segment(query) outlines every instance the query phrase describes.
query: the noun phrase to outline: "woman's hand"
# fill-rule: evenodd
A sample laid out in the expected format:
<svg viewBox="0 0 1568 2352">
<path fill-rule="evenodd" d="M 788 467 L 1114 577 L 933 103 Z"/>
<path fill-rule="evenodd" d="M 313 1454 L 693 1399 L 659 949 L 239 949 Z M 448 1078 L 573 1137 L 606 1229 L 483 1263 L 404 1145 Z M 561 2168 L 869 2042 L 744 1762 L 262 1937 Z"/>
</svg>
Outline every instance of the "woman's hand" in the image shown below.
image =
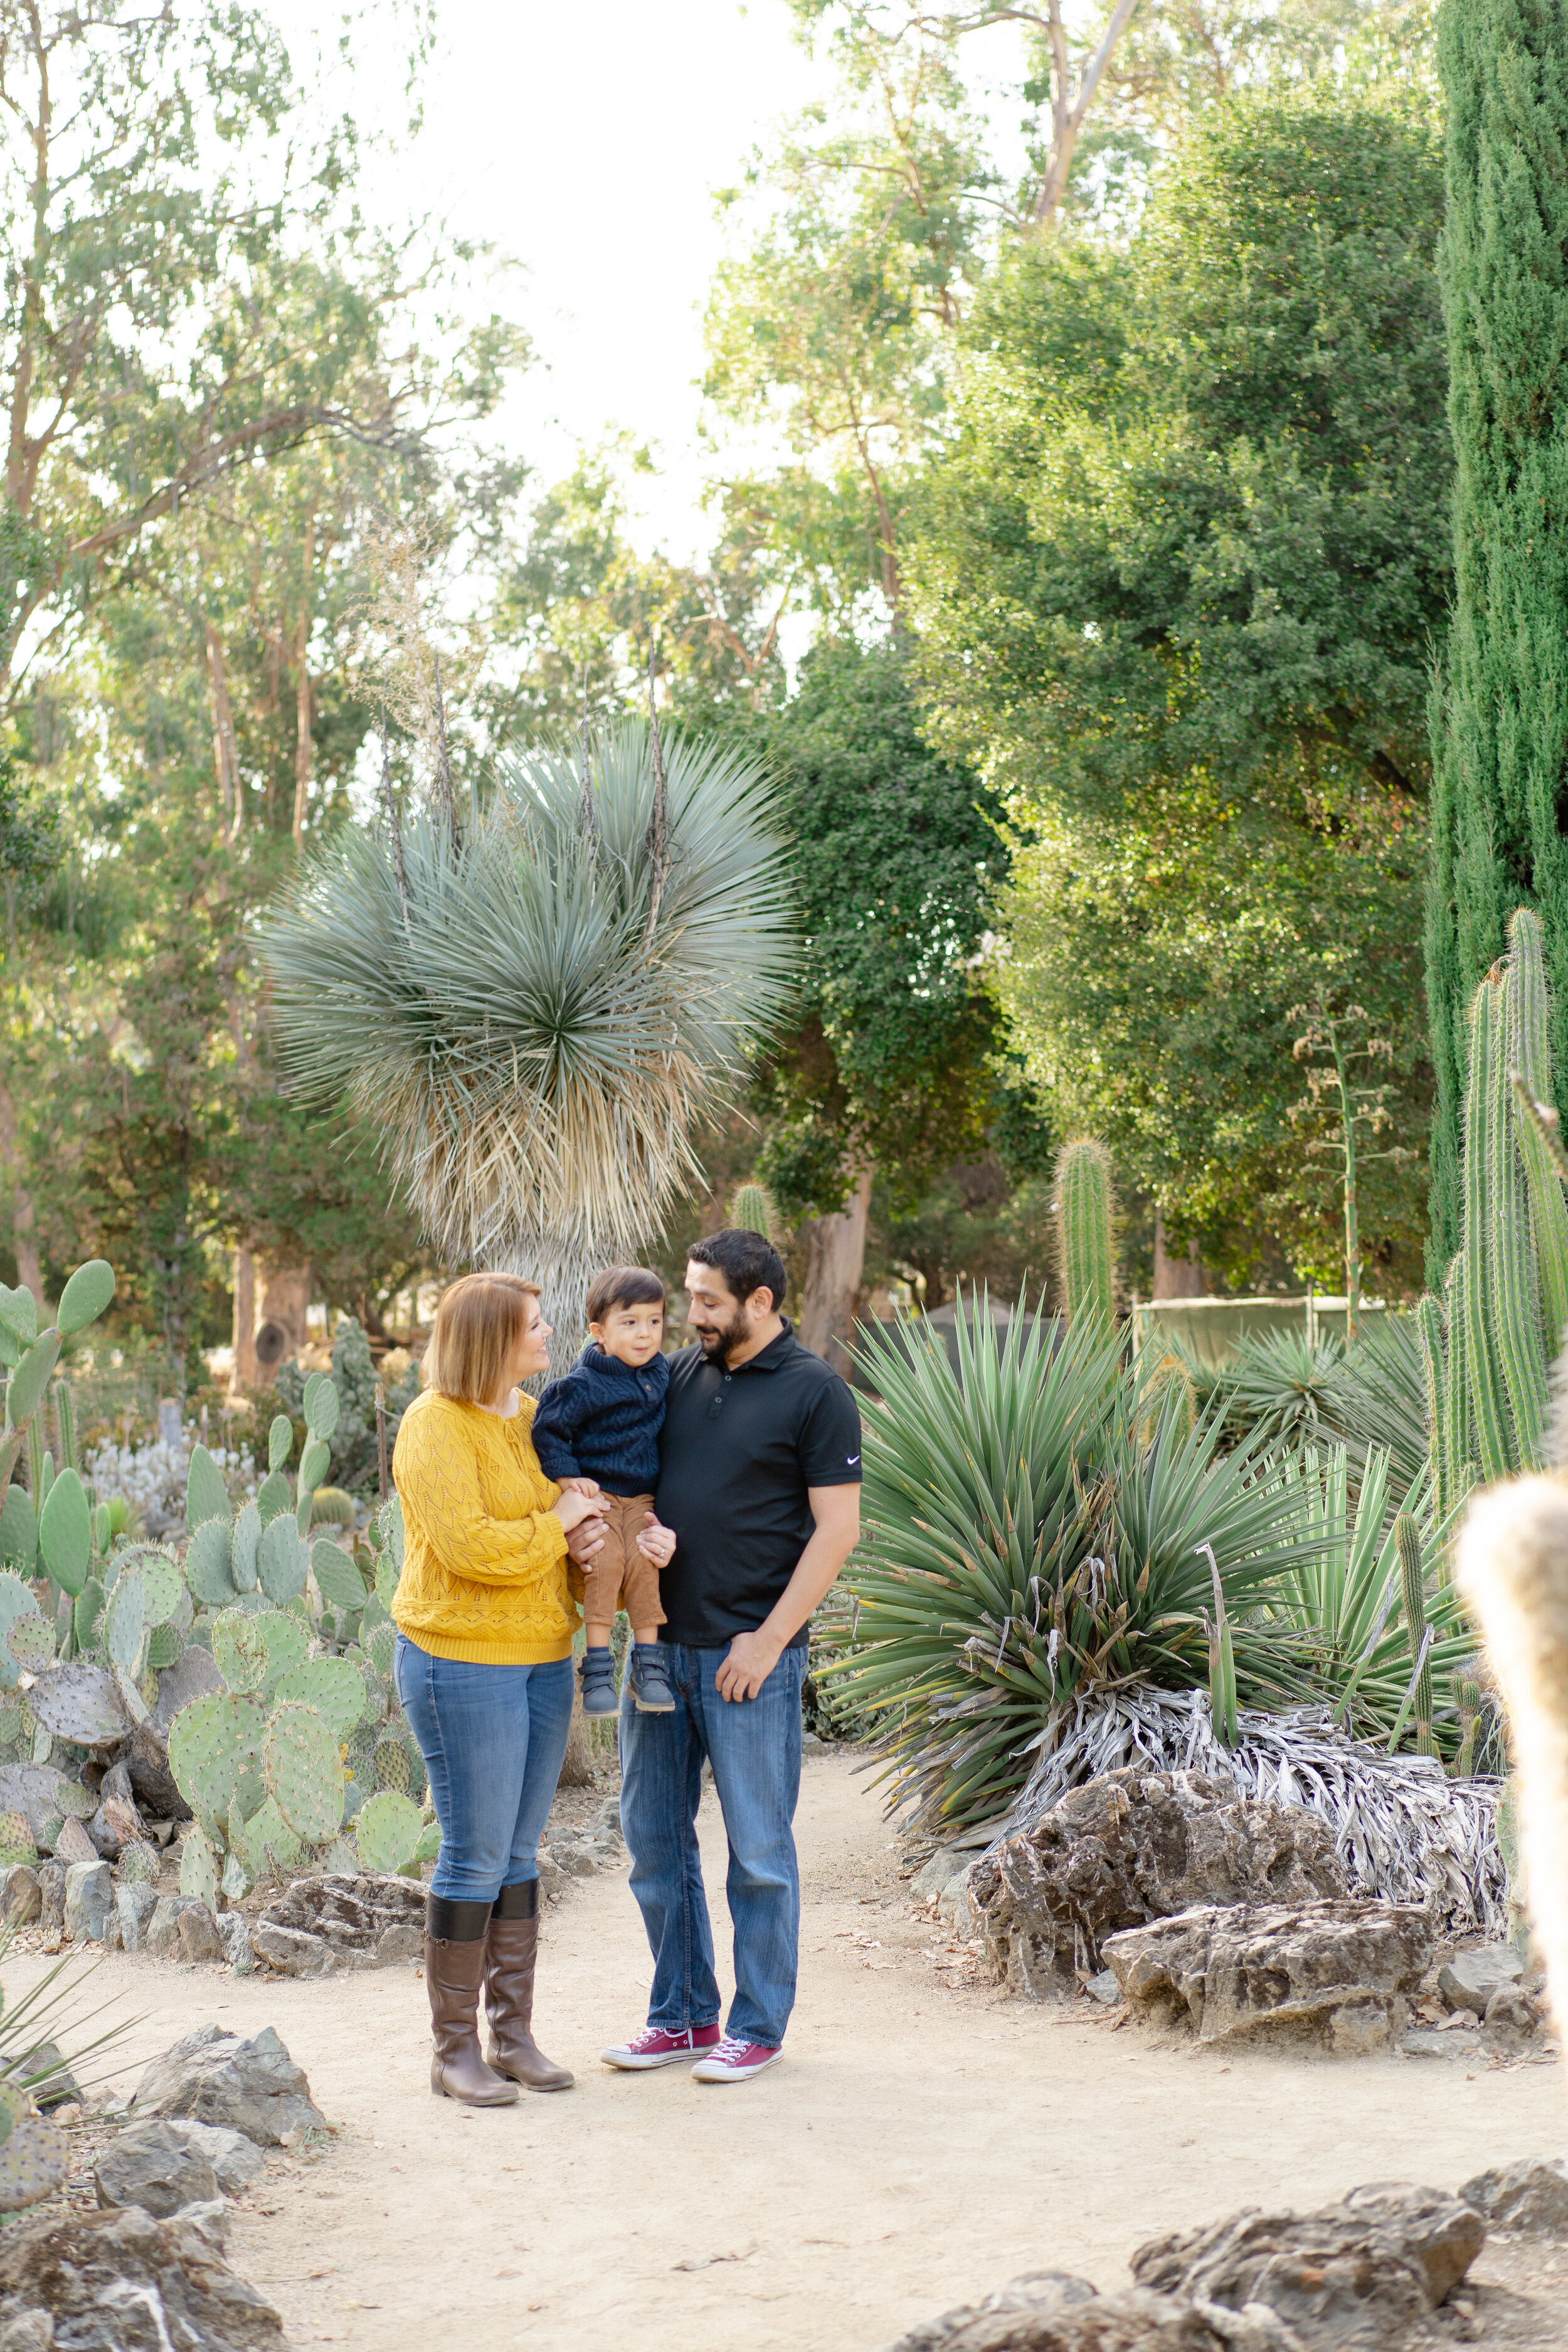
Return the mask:
<svg viewBox="0 0 1568 2352">
<path fill-rule="evenodd" d="M 636 1537 L 637 1549 L 659 1569 L 668 1564 L 677 1548 L 676 1531 L 659 1523 L 652 1511 L 645 1514 L 645 1524 Z"/>
<path fill-rule="evenodd" d="M 592 1496 L 584 1493 L 571 1481 L 562 1493 L 552 1508 L 564 1531 L 569 1535 L 581 1525 L 591 1519 L 602 1518 L 596 1488 Z"/>
</svg>

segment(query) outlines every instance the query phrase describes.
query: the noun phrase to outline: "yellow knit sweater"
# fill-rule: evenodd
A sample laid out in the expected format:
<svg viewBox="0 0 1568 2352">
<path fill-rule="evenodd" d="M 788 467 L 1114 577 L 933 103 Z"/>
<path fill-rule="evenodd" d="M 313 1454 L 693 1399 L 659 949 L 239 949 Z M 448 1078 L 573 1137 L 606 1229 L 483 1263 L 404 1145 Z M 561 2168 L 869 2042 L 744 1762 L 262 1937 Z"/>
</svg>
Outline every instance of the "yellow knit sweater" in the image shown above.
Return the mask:
<svg viewBox="0 0 1568 2352">
<path fill-rule="evenodd" d="M 437 1656 L 465 1662 L 504 1664 L 543 1664 L 568 1656 L 579 1617 L 569 1588 L 566 1536 L 551 1509 L 562 1491 L 541 1469 L 531 1435 L 534 1402 L 524 1395 L 520 1413 L 510 1420 L 428 1390 L 409 1405 L 399 1429 L 393 1465 L 405 1529 L 405 1559 L 391 1612 L 399 1628 L 416 1645 Z"/>
</svg>

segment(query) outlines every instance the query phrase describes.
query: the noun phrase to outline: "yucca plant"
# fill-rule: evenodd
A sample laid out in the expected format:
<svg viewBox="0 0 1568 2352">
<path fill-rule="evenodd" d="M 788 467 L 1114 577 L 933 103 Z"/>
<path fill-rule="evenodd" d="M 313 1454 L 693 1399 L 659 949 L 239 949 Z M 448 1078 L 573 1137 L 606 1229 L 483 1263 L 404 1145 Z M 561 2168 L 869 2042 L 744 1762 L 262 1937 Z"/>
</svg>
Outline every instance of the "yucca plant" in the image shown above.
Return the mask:
<svg viewBox="0 0 1568 2352">
<path fill-rule="evenodd" d="M 1343 1343 L 1334 1336 L 1310 1340 L 1305 1330 L 1267 1332 L 1242 1339 L 1223 1376 L 1227 1431 L 1246 1442 L 1290 1447 L 1318 1440 L 1323 1433 L 1335 1381 L 1346 1356 Z"/>
<path fill-rule="evenodd" d="M 1282 1570 L 1306 1561 L 1317 1538 L 1303 1524 L 1304 1491 L 1253 1446 L 1221 1456 L 1213 1419 L 1190 1429 L 1173 1400 L 1151 1426 L 1137 1374 L 1121 1369 L 1117 1342 L 1091 1318 L 1058 1342 L 1055 1319 L 1031 1316 L 1025 1301 L 996 1343 L 986 1313 L 956 1322 L 958 1369 L 923 1320 L 892 1337 L 866 1333 L 861 1361 L 883 1402 L 867 1418 L 863 1546 L 849 1570 L 859 1647 L 832 1668 L 852 1703 L 880 1722 L 892 1799 L 928 1830 L 967 1828 L 1000 1818 L 1028 1776 L 1031 1748 L 1074 1698 L 1144 1684 L 1181 1689 L 1208 1685 L 1217 1580 L 1241 1701 L 1275 1704 L 1306 1689 L 1300 1642 L 1263 1603 Z"/>
<path fill-rule="evenodd" d="M 302 874 L 262 934 L 284 1054 L 301 1090 L 321 1101 L 344 1097 L 377 1134 L 446 1262 L 527 1272 L 542 1282 L 549 1319 L 574 1330 L 589 1269 L 632 1255 L 696 1166 L 690 1138 L 696 1116 L 733 1076 L 785 1003 L 794 943 L 786 905 L 784 846 L 771 824 L 772 788 L 757 763 L 727 745 L 680 738 L 665 749 L 650 726 L 628 720 L 585 742 L 581 757 L 551 746 L 500 760 L 489 797 L 459 829 L 443 811 L 341 832 Z"/>
</svg>

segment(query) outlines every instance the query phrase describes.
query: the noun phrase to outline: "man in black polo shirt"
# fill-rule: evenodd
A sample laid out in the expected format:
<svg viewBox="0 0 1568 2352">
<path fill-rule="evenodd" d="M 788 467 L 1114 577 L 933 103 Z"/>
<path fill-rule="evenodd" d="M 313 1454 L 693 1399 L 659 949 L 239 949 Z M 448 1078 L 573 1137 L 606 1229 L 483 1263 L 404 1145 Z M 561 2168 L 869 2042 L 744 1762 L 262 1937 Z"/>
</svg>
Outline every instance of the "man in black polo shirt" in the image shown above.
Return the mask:
<svg viewBox="0 0 1568 2352">
<path fill-rule="evenodd" d="M 698 1341 L 672 1358 L 656 1514 L 676 1542 L 660 1586 L 675 1712 L 644 1715 L 626 1698 L 620 1722 L 623 1826 L 633 1861 L 632 1880 L 656 1962 L 647 2029 L 602 2054 L 611 2065 L 637 2070 L 684 2062 L 704 2082 L 746 2081 L 777 2058 L 795 1994 L 800 1888 L 792 1825 L 798 1791 L 808 1622 L 858 1539 L 861 1435 L 858 1410 L 847 1383 L 799 1343 L 779 1308 L 786 1285 L 783 1260 L 761 1234 L 731 1229 L 699 1242 L 688 1262 L 689 1324 Z M 710 1760 L 730 1845 L 727 1895 L 733 1924 L 736 1993 L 722 2038 L 718 2024 L 720 1996 L 695 1826 L 703 1759 Z"/>
</svg>

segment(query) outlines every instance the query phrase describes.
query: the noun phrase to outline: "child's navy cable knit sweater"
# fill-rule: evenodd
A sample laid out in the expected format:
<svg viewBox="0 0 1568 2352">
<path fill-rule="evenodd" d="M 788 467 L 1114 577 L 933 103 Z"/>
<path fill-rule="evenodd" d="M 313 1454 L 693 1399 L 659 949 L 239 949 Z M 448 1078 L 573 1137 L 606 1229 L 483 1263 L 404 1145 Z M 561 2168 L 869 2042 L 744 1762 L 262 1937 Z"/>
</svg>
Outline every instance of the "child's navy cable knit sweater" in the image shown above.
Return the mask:
<svg viewBox="0 0 1568 2352">
<path fill-rule="evenodd" d="M 665 1415 L 669 1374 L 668 1358 L 658 1353 L 642 1368 L 630 1367 L 590 1343 L 569 1373 L 544 1387 L 531 1433 L 542 1468 L 553 1480 L 579 1475 L 593 1477 L 610 1493 L 626 1496 L 653 1492 L 659 1475 L 658 1437 Z"/>
</svg>

